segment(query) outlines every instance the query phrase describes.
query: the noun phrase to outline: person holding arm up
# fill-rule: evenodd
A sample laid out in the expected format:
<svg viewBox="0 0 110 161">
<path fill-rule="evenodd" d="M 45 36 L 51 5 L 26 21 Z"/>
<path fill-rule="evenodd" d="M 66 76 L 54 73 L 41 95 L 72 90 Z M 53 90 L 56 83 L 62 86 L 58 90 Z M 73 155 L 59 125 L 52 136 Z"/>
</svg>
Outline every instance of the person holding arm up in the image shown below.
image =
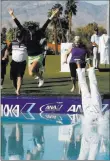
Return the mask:
<svg viewBox="0 0 110 161">
<path fill-rule="evenodd" d="M 42 46 L 42 44 L 40 44 L 40 40 L 45 37 L 45 31 L 48 25 L 51 21 L 56 15 L 58 13 L 59 9 L 56 9 L 44 24 L 42 27 L 36 30 L 36 26 L 34 25 L 32 25 L 28 26 L 28 29 L 24 28 L 20 23 L 16 17 L 15 18 L 14 11 L 11 9 L 9 9 L 9 13 L 16 24 L 22 33 L 23 38 L 27 47 L 28 57 L 28 63 L 29 75 L 32 76 L 36 74 L 39 78 L 39 83 L 38 87 L 40 87 L 44 84 L 44 80 L 42 76 L 39 72 L 39 68 L 43 67 L 42 66 L 42 63 L 44 59 L 44 54 L 43 54 L 45 49 Z"/>
</svg>

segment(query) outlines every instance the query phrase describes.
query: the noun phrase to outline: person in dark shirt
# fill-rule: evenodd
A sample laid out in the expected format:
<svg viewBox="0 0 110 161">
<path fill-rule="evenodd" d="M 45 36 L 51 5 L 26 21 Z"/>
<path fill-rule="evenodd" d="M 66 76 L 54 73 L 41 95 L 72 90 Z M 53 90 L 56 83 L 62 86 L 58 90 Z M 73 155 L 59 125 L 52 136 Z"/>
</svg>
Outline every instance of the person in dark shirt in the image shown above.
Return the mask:
<svg viewBox="0 0 110 161">
<path fill-rule="evenodd" d="M 28 27 L 28 30 L 22 26 L 15 16 L 14 17 L 14 13 L 12 9 L 9 9 L 9 13 L 16 24 L 22 33 L 23 37 L 24 40 L 27 47 L 28 57 L 28 63 L 29 75 L 32 76 L 36 73 L 39 78 L 39 83 L 38 87 L 40 87 L 44 84 L 44 80 L 42 76 L 39 72 L 39 68 L 42 66 L 42 62 L 44 58 L 43 51 L 44 53 L 44 49 L 40 43 L 40 40 L 44 37 L 45 33 L 45 31 L 48 25 L 56 14 L 58 13 L 59 9 L 54 10 L 50 18 L 48 18 L 48 19 L 45 23 L 41 29 L 40 27 L 37 31 L 35 25 L 31 26 Z"/>
<path fill-rule="evenodd" d="M 1 89 L 3 89 L 3 85 L 6 73 L 6 67 L 8 63 L 9 58 L 8 60 L 8 58 L 7 45 L 5 41 L 3 41 L 3 36 L 1 33 Z"/>
<path fill-rule="evenodd" d="M 71 53 L 71 57 L 69 65 L 70 67 L 71 78 L 73 82 L 73 86 L 71 90 L 71 92 L 75 92 L 74 91 L 76 87 L 76 77 L 77 79 L 76 75 L 77 77 L 76 72 L 77 66 L 75 60 L 76 59 L 80 59 L 81 61 L 81 68 L 85 68 L 86 64 L 85 61 L 86 55 L 88 55 L 86 47 L 82 44 L 81 39 L 79 36 L 75 36 L 74 41 L 73 47 L 69 49 L 68 50 L 66 54 L 65 52 L 66 56 L 66 61 L 63 63 L 67 63 L 67 58 L 70 53 Z"/>
<path fill-rule="evenodd" d="M 13 40 L 12 43 L 11 42 L 8 48 L 8 52 L 11 52 L 12 54 L 12 60 L 10 66 L 11 66 L 10 71 L 10 78 L 13 82 L 13 83 L 15 90 L 16 94 L 19 95 L 20 95 L 20 93 L 22 82 L 26 67 L 27 53 L 27 48 L 23 41 L 23 39 L 21 35 L 21 31 L 17 31 L 16 36 L 16 40 Z"/>
<path fill-rule="evenodd" d="M 8 139 L 8 152 L 9 160 L 23 160 L 24 155 L 23 140 L 23 129 L 22 125 L 16 124 L 13 128 L 11 133 Z"/>
</svg>

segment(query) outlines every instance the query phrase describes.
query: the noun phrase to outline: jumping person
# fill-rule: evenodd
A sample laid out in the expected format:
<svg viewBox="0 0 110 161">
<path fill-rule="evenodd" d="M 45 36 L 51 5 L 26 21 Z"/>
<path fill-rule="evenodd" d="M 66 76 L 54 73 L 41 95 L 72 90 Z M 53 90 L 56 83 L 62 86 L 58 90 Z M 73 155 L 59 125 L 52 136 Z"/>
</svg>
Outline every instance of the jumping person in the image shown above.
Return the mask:
<svg viewBox="0 0 110 161">
<path fill-rule="evenodd" d="M 34 26 L 30 26 L 27 31 L 20 23 L 14 15 L 14 13 L 12 9 L 9 9 L 9 13 L 16 24 L 22 33 L 23 37 L 24 37 L 25 43 L 27 47 L 28 55 L 28 63 L 29 75 L 32 76 L 33 76 L 35 72 L 39 78 L 39 85 L 37 86 L 41 87 L 44 83 L 44 80 L 42 76 L 39 72 L 39 68 L 42 66 L 42 62 L 44 58 L 43 54 L 44 50 L 42 47 L 41 43 L 40 45 L 40 40 L 44 37 L 45 31 L 48 25 L 56 14 L 58 13 L 59 9 L 54 10 L 51 16 L 45 23 L 42 28 L 40 28 L 36 30 L 36 27 Z"/>
<path fill-rule="evenodd" d="M 12 41 L 9 46 L 8 49 L 9 52 L 12 52 L 12 60 L 10 66 L 11 64 L 10 75 L 10 79 L 13 80 L 13 84 L 16 90 L 17 91 L 15 91 L 17 95 L 20 95 L 20 91 L 22 83 L 23 78 L 25 71 L 26 67 L 27 53 L 27 48 L 24 43 L 23 41 L 23 37 L 22 36 L 21 31 L 18 31 L 16 35 L 16 40 Z"/>
<path fill-rule="evenodd" d="M 3 41 L 3 37 L 1 33 L 1 89 L 3 89 L 3 85 L 6 73 L 6 67 L 8 63 L 9 57 L 8 59 L 7 45 L 5 41 Z"/>
<path fill-rule="evenodd" d="M 70 53 L 71 53 L 72 57 L 71 55 L 70 64 L 69 62 L 70 69 L 71 77 L 73 84 L 71 91 L 72 92 L 75 90 L 76 86 L 76 71 L 77 67 L 75 59 L 81 59 L 81 68 L 85 68 L 86 64 L 85 62 L 85 58 L 87 53 L 87 50 L 83 44 L 82 45 L 81 38 L 79 36 L 75 36 L 74 40 L 74 44 L 73 47 L 68 50 L 66 54 L 65 52 L 66 57 L 66 61 L 63 63 L 67 63 L 67 58 Z"/>
<path fill-rule="evenodd" d="M 98 51 L 99 41 L 99 33 L 98 28 L 94 28 L 94 33 L 91 37 L 91 41 L 93 49 L 93 66 L 96 70 L 99 66 L 99 55 Z"/>
</svg>

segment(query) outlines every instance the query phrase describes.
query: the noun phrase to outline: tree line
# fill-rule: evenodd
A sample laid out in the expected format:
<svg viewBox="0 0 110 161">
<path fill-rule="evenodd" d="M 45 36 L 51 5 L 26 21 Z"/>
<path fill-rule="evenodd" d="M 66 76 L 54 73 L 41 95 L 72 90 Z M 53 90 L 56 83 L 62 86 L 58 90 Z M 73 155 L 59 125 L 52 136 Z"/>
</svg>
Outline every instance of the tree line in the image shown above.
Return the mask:
<svg viewBox="0 0 110 161">
<path fill-rule="evenodd" d="M 67 0 L 65 4 L 65 9 L 63 12 L 63 6 L 60 4 L 56 4 L 48 11 L 47 15 L 48 17 L 51 16 L 52 12 L 57 8 L 59 8 L 59 12 L 58 13 L 51 22 L 50 24 L 51 28 L 48 27 L 46 31 L 47 42 L 51 43 L 55 44 L 55 54 L 58 54 L 58 44 L 60 44 L 66 42 L 72 42 L 74 38 L 75 35 L 81 36 L 82 39 L 84 44 L 89 48 L 90 46 L 90 41 L 91 35 L 92 35 L 94 31 L 94 27 L 98 26 L 99 25 L 98 24 L 94 22 L 95 23 L 90 23 L 87 25 L 83 27 L 79 27 L 72 31 L 72 16 L 77 14 L 77 1 L 75 0 Z M 11 28 L 8 30 L 5 28 L 3 28 L 2 31 L 2 35 L 4 35 L 4 39 L 8 41 L 9 42 L 14 41 L 12 40 L 16 39 L 16 33 L 18 29 L 19 28 Z M 26 28 L 28 28 L 28 25 L 32 24 L 36 24 L 37 27 L 38 25 L 38 29 L 40 25 L 39 22 L 29 21 L 27 21 L 23 23 L 23 26 Z M 99 26 L 99 31 L 101 35 L 105 29 L 101 26 Z"/>
</svg>

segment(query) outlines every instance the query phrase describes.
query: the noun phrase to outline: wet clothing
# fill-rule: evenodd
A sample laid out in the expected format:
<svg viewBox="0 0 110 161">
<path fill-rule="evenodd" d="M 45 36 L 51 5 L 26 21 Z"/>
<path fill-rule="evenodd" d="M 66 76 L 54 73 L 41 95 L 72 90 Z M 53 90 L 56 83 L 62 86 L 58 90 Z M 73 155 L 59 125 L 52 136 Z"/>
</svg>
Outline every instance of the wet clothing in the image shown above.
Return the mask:
<svg viewBox="0 0 110 161">
<path fill-rule="evenodd" d="M 44 48 L 43 48 L 41 43 L 40 45 L 40 40 L 44 37 L 45 33 L 45 31 L 47 27 L 51 20 L 48 19 L 45 24 L 44 24 L 42 28 L 41 28 L 34 32 L 36 33 L 32 34 L 31 31 L 28 31 L 30 30 L 24 28 L 16 18 L 14 20 L 16 24 L 22 33 L 25 44 L 27 47 L 28 56 L 36 56 L 41 54 L 44 52 Z"/>
</svg>

